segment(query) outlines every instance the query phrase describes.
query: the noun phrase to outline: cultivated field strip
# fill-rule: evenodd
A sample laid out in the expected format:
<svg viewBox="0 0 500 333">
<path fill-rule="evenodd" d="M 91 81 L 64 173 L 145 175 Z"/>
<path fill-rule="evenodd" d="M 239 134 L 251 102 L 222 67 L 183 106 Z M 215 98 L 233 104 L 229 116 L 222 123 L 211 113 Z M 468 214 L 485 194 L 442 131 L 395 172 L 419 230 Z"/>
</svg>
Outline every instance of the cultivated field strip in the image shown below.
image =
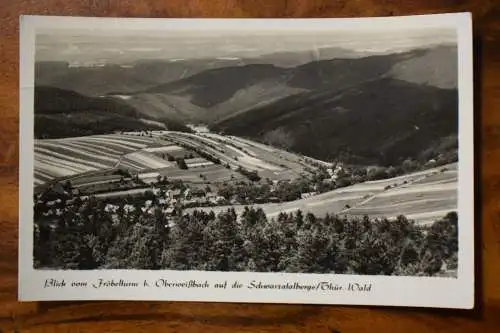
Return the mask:
<svg viewBox="0 0 500 333">
<path fill-rule="evenodd" d="M 90 150 L 86 147 L 87 148 L 81 148 L 76 145 L 68 145 L 65 143 L 55 144 L 57 143 L 41 143 L 34 151 L 43 151 L 42 147 L 55 153 L 63 154 L 65 155 L 74 156 L 76 161 L 77 157 L 81 160 L 91 160 L 97 162 L 103 163 L 103 165 L 113 165 L 116 161 L 116 157 L 119 156 L 115 154 L 111 156 L 102 153 L 99 153 L 97 148 Z"/>
<path fill-rule="evenodd" d="M 232 155 L 238 159 L 243 164 L 250 169 L 257 170 L 257 171 L 262 170 L 280 171 L 283 169 L 281 168 L 265 162 L 261 159 L 256 158 L 247 153 L 228 144 L 225 144 L 224 147 L 228 150 L 232 151 Z"/>
<path fill-rule="evenodd" d="M 118 165 L 127 169 L 135 171 L 139 171 L 144 169 L 144 167 L 142 164 L 136 163 L 132 161 L 125 158 L 124 158 L 120 160 Z"/>
<path fill-rule="evenodd" d="M 194 168 L 212 166 L 210 165 L 214 165 L 214 163 L 203 158 L 198 158 L 200 157 L 196 158 L 186 159 L 185 162 L 189 169 Z"/>
<path fill-rule="evenodd" d="M 76 140 L 70 143 L 65 141 L 65 144 L 75 146 L 81 149 L 85 149 L 90 152 L 98 152 L 99 154 L 103 154 L 107 156 L 119 156 L 126 152 L 131 151 L 128 149 L 124 149 L 120 146 L 98 145 L 94 142 L 88 142 L 81 140 Z"/>
<path fill-rule="evenodd" d="M 92 154 L 99 154 L 99 156 L 106 156 L 111 157 L 118 158 L 121 154 L 115 150 L 105 147 L 99 146 L 101 147 L 96 147 L 96 145 L 83 142 L 73 143 L 75 142 L 65 142 L 63 143 L 54 143 L 51 145 L 57 145 L 61 147 L 68 147 L 74 151 L 78 152 L 84 155 L 88 155 L 92 156 Z M 45 143 L 41 145 L 48 145 Z"/>
<path fill-rule="evenodd" d="M 195 183 L 199 184 L 202 183 L 217 183 L 224 182 L 232 180 L 242 180 L 245 178 L 241 174 L 229 169 L 227 169 L 219 165 L 212 164 L 208 166 L 195 168 L 191 168 L 187 170 L 178 169 L 178 168 L 165 169 L 162 173 L 166 176 L 171 180 L 183 180 L 184 182 Z M 203 180 L 200 176 L 201 173 L 204 177 Z"/>
<path fill-rule="evenodd" d="M 58 167 L 67 170 L 72 173 L 81 173 L 91 171 L 98 170 L 98 168 L 86 165 L 60 160 L 56 160 L 39 156 L 34 161 L 41 166 L 43 171 L 43 167 Z"/>
<path fill-rule="evenodd" d="M 116 139 L 123 140 L 130 142 L 134 142 L 148 145 L 152 143 L 157 141 L 157 139 L 152 137 L 144 136 L 136 136 L 121 134 L 109 134 L 111 135 L 107 135 L 95 136 L 98 137 L 107 137 Z"/>
<path fill-rule="evenodd" d="M 41 171 L 46 174 L 50 174 L 52 178 L 59 177 L 63 177 L 85 172 L 87 171 L 98 170 L 96 169 L 80 168 L 76 168 L 68 166 L 61 165 L 56 162 L 51 161 L 47 161 L 37 158 L 39 159 L 35 159 L 35 163 L 37 170 L 35 171 L 35 177 L 36 177 L 37 173 L 36 171 Z M 35 178 L 37 180 L 43 180 L 40 178 Z"/>
<path fill-rule="evenodd" d="M 168 145 L 157 147 L 152 147 L 144 148 L 143 151 L 154 153 L 156 152 L 161 153 L 166 153 L 184 150 L 184 148 L 173 144 L 169 145 Z"/>
<path fill-rule="evenodd" d="M 127 147 L 131 150 L 135 150 L 139 149 L 144 148 L 148 145 L 144 143 L 139 143 L 131 141 L 124 141 L 120 139 L 116 138 L 116 139 L 112 138 L 102 137 L 89 137 L 85 140 L 92 142 L 92 141 L 100 144 L 102 143 L 106 143 L 113 144 L 125 147 Z"/>
<path fill-rule="evenodd" d="M 49 181 L 52 178 L 50 174 L 43 171 L 44 170 L 39 169 L 34 171 L 35 177 L 37 179 L 41 180 L 43 182 Z"/>
<path fill-rule="evenodd" d="M 220 145 L 220 142 L 215 140 L 210 139 L 210 136 L 206 134 L 198 134 L 197 137 L 211 144 L 216 146 Z M 216 136 L 215 133 L 214 136 Z"/>
<path fill-rule="evenodd" d="M 233 140 L 231 141 L 236 142 L 239 144 L 244 147 L 248 147 L 251 146 L 260 148 L 268 152 L 273 153 L 277 150 L 275 149 L 270 146 L 268 146 L 246 139 L 233 136 L 223 136 L 218 134 L 212 133 L 204 133 L 203 136 L 205 136 L 220 140 Z"/>
<path fill-rule="evenodd" d="M 110 163 L 106 160 L 102 159 L 96 155 L 95 158 L 89 158 L 89 156 L 81 155 L 78 151 L 74 151 L 70 149 L 66 149 L 63 147 L 53 147 L 49 148 L 41 147 L 35 147 L 35 153 L 38 157 L 42 158 L 53 159 L 58 162 L 70 164 L 86 166 L 90 166 L 96 168 L 103 168 L 107 167 Z"/>
<path fill-rule="evenodd" d="M 123 156 L 120 162 L 121 165 L 128 165 L 133 167 L 137 170 L 152 169 L 159 169 L 172 167 L 173 163 L 167 161 L 151 153 L 144 151 L 135 151 L 137 152 L 130 153 Z"/>
<path fill-rule="evenodd" d="M 84 185 L 88 183 L 92 183 L 98 181 L 107 181 L 120 180 L 122 176 L 121 175 L 113 174 L 97 174 L 95 175 L 88 175 L 84 177 L 76 178 L 72 179 L 71 181 L 73 186 Z"/>
</svg>

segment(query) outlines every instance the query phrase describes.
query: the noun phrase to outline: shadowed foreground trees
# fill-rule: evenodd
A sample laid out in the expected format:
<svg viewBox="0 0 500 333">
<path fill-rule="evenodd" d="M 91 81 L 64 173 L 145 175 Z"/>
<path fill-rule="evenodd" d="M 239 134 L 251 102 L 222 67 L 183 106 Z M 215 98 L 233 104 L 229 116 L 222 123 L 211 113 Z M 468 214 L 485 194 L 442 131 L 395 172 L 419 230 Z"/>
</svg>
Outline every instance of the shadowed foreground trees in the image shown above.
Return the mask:
<svg viewBox="0 0 500 333">
<path fill-rule="evenodd" d="M 434 275 L 457 269 L 458 235 L 458 215 L 453 212 L 429 226 L 418 226 L 403 216 L 394 221 L 384 219 L 329 217 L 319 218 L 309 213 L 305 214 L 299 211 L 289 214 L 281 213 L 276 219 L 268 220 L 262 210 L 247 209 L 238 217 L 233 209 L 218 215 L 197 211 L 167 220 L 159 212 L 153 216 L 146 215 L 139 210 L 127 213 L 121 208 L 114 214 L 106 212 L 98 201 L 86 201 L 80 206 L 65 210 L 57 222 L 38 221 L 35 229 L 34 268 L 73 269 L 154 269 L 230 271 L 290 272 L 377 275 Z"/>
</svg>

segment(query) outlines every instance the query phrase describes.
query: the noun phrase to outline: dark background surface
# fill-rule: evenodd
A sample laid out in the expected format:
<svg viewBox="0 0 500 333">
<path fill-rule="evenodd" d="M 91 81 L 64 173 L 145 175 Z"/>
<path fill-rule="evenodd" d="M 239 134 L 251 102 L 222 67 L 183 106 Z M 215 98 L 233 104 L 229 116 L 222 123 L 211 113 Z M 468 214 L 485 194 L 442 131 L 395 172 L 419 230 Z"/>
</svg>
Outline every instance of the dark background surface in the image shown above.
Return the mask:
<svg viewBox="0 0 500 333">
<path fill-rule="evenodd" d="M 0 228 L 2 235 L 0 246 L 0 332 L 129 332 L 133 331 L 162 332 L 170 331 L 187 332 L 343 332 L 498 332 L 500 328 L 500 197 L 500 170 L 497 166 L 500 161 L 500 5 L 497 0 L 474 1 L 461 0 L 385 1 L 365 0 L 350 1 L 310 0 L 284 0 L 280 1 L 258 0 L 172 0 L 168 1 L 100 0 L 44 0 L 2 0 L 0 6 L 0 168 Z M 95 16 L 170 17 L 260 17 L 281 18 L 381 16 L 423 14 L 469 11 L 473 13 L 475 45 L 476 162 L 477 166 L 476 221 L 477 305 L 473 311 L 429 309 L 333 306 L 194 303 L 170 302 L 43 302 L 17 303 L 18 190 L 19 58 L 18 45 L 19 14 Z M 404 290 L 392 290 L 396 293 Z"/>
</svg>

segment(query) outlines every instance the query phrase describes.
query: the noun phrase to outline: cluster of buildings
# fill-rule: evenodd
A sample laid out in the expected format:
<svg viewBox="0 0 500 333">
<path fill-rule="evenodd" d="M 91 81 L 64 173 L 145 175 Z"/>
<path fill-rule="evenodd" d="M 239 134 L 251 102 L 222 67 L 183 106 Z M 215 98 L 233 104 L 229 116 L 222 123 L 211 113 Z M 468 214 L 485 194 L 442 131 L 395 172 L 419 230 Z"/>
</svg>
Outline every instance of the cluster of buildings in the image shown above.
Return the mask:
<svg viewBox="0 0 500 333">
<path fill-rule="evenodd" d="M 158 210 L 168 218 L 171 218 L 176 215 L 179 209 L 189 207 L 213 205 L 219 205 L 225 203 L 225 198 L 218 195 L 212 192 L 208 192 L 198 189 L 192 189 L 188 188 L 184 190 L 174 189 L 163 190 L 158 188 L 153 188 L 152 191 L 154 198 L 145 200 L 140 206 L 131 204 L 125 204 L 123 208 L 126 214 L 131 213 L 139 209 L 141 210 L 143 214 L 152 216 L 158 212 Z M 118 219 L 116 214 L 119 208 L 118 204 L 107 203 L 105 207 L 105 211 L 112 214 L 113 218 Z"/>
<path fill-rule="evenodd" d="M 336 181 L 339 177 L 340 174 L 345 171 L 342 165 L 341 164 L 337 164 L 333 167 L 329 168 L 327 168 L 328 175 L 329 174 L 331 182 L 332 181 Z"/>
<path fill-rule="evenodd" d="M 136 194 L 138 199 L 136 204 L 132 204 L 128 203 L 123 206 L 125 213 L 131 213 L 139 209 L 145 214 L 149 215 L 153 215 L 159 210 L 168 217 L 174 216 L 179 208 L 202 206 L 213 206 L 225 204 L 227 199 L 213 192 L 203 189 L 194 188 L 176 189 L 163 189 L 152 184 L 151 187 L 145 188 L 143 193 Z M 35 199 L 35 203 L 44 219 L 53 222 L 63 215 L 65 209 L 72 206 L 79 198 L 85 201 L 86 197 L 81 197 L 76 190 L 66 189 L 61 183 L 57 183 L 46 191 L 38 195 Z M 112 215 L 114 219 L 118 219 L 117 215 L 120 205 L 109 201 L 105 206 L 104 210 Z"/>
</svg>

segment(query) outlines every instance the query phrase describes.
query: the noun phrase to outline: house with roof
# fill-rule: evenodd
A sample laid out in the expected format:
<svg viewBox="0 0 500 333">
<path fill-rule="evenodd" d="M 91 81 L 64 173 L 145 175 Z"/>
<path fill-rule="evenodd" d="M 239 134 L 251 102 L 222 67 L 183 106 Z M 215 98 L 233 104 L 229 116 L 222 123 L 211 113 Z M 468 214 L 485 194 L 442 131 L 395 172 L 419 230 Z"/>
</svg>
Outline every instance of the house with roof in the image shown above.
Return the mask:
<svg viewBox="0 0 500 333">
<path fill-rule="evenodd" d="M 183 192 L 179 189 L 168 189 L 166 192 L 166 197 L 170 199 L 170 200 L 175 199 L 177 199 L 181 197 L 182 193 Z"/>
</svg>

